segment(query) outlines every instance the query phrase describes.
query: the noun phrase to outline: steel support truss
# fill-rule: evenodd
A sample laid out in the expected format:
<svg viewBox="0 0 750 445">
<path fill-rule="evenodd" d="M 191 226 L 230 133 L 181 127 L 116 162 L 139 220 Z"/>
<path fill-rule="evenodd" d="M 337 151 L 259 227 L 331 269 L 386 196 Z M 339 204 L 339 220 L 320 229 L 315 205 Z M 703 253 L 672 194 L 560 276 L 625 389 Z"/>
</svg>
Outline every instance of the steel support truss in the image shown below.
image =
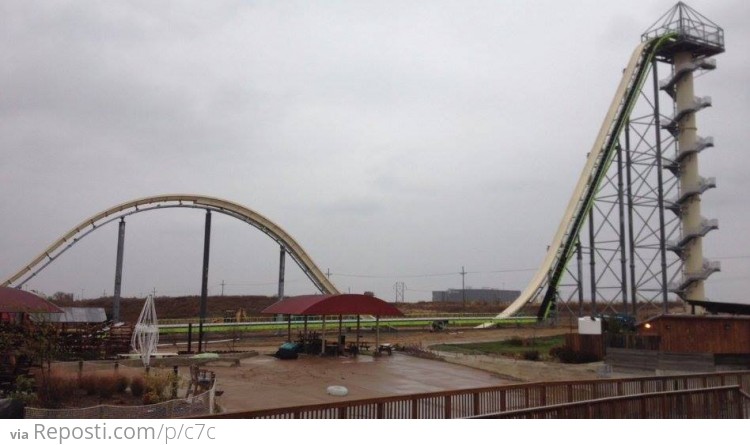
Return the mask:
<svg viewBox="0 0 750 445">
<path fill-rule="evenodd" d="M 558 317 L 565 317 L 612 313 L 628 313 L 640 319 L 657 314 L 668 313 L 683 305 L 673 290 L 671 284 L 685 281 L 680 251 L 673 240 L 687 239 L 680 221 L 680 206 L 675 203 L 676 198 L 684 195 L 680 189 L 679 168 L 674 165 L 680 154 L 674 130 L 665 125 L 676 114 L 674 100 L 660 87 L 659 72 L 663 67 L 674 76 L 674 66 L 667 60 L 654 59 L 651 68 L 652 84 L 641 91 L 639 101 L 631 116 L 607 175 L 597 191 L 595 202 L 588 215 L 588 231 L 579 237 L 576 254 L 567 265 L 566 276 L 559 286 L 556 308 Z"/>
</svg>

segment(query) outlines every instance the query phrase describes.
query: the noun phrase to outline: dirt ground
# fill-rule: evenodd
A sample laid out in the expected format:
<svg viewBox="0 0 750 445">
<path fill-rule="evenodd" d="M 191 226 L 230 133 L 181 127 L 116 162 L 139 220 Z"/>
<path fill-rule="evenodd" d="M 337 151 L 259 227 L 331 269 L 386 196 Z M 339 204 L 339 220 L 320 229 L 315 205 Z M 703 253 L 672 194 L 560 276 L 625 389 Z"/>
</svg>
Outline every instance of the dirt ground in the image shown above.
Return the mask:
<svg viewBox="0 0 750 445">
<path fill-rule="evenodd" d="M 241 359 L 238 366 L 228 362 L 206 363 L 203 367 L 216 372 L 217 386 L 224 393 L 217 399 L 224 412 L 229 412 L 380 397 L 404 394 L 538 381 L 590 379 L 619 376 L 606 372 L 602 363 L 571 365 L 549 362 L 535 362 L 495 356 L 471 356 L 449 353 L 440 353 L 441 360 L 418 358 L 397 352 L 390 356 L 374 357 L 364 354 L 354 357 L 322 357 L 303 355 L 297 360 L 278 360 L 270 355 L 287 339 L 285 331 L 273 335 L 247 337 L 238 342 L 209 344 L 208 350 L 253 350 L 259 352 L 258 356 Z M 570 328 L 533 328 L 528 327 L 485 330 L 467 329 L 436 332 L 420 331 L 407 331 L 380 333 L 380 342 L 426 348 L 432 344 L 494 341 L 517 337 L 525 338 L 558 335 L 569 332 Z M 327 388 L 333 385 L 346 387 L 350 393 L 343 397 L 328 395 Z M 362 340 L 374 344 L 374 333 L 363 333 Z M 170 350 L 168 346 L 160 347 L 161 351 Z M 355 333 L 345 333 L 351 339 Z M 328 339 L 336 338 L 334 333 Z"/>
</svg>

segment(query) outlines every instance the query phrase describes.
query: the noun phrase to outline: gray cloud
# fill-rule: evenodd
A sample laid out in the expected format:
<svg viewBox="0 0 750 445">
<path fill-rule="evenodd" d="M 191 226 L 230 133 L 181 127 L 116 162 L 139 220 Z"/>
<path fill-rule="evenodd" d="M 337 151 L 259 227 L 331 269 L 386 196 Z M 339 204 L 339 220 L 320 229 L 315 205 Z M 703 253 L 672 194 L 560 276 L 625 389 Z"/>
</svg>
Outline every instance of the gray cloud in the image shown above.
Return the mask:
<svg viewBox="0 0 750 445">
<path fill-rule="evenodd" d="M 230 199 L 261 212 L 290 232 L 342 289 L 372 290 L 389 299 L 395 280 L 407 281 L 409 300 L 430 298 L 427 290 L 460 285 L 460 276 L 428 276 L 467 268 L 474 271 L 523 270 L 469 275 L 469 285 L 521 288 L 539 263 L 558 223 L 624 67 L 643 30 L 672 5 L 672 1 L 609 3 L 590 1 L 478 2 L 182 2 L 176 3 L 71 1 L 54 3 L 7 1 L 0 5 L 0 131 L 2 195 L 0 272 L 8 276 L 81 219 L 117 203 L 138 197 L 171 192 L 198 193 Z M 748 118 L 746 78 L 750 32 L 745 27 L 750 11 L 745 2 L 693 1 L 690 5 L 726 28 L 728 53 L 719 56 L 719 69 L 698 79 L 699 94 L 713 96 L 715 106 L 698 117 L 702 134 L 715 135 L 718 145 L 701 156 L 703 176 L 718 176 L 719 188 L 704 197 L 704 214 L 721 218 L 722 229 L 705 239 L 706 255 L 717 257 L 745 256 L 750 250 L 743 225 L 747 221 L 744 128 Z M 125 292 L 198 293 L 200 282 L 202 213 L 178 210 L 128 218 Z M 275 293 L 277 247 L 266 236 L 221 216 L 215 224 L 211 281 L 214 292 L 224 279 L 236 293 Z M 112 291 L 116 229 L 109 226 L 89 236 L 30 284 L 46 292 L 66 290 L 90 296 Z M 712 295 L 731 300 L 745 298 L 747 259 L 726 259 L 723 273 L 709 280 Z M 302 293 L 314 290 L 299 271 L 289 267 L 288 292 Z"/>
</svg>

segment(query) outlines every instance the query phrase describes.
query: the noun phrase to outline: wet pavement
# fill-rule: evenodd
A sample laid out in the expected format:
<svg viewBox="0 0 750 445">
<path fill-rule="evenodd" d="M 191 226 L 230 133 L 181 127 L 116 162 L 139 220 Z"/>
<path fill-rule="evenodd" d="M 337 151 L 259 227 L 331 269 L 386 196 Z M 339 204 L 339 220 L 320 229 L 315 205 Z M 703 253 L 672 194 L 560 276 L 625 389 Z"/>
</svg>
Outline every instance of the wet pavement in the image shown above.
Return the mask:
<svg viewBox="0 0 750 445">
<path fill-rule="evenodd" d="M 368 398 L 519 383 L 513 380 L 503 379 L 492 373 L 442 361 L 417 358 L 400 353 L 376 358 L 366 355 L 354 357 L 322 357 L 302 355 L 296 360 L 280 360 L 266 354 L 241 360 L 240 366 L 218 365 L 209 366 L 217 375 L 217 389 L 225 391 L 218 401 L 224 412 L 230 412 L 352 400 Z M 334 385 L 347 387 L 349 393 L 345 396 L 335 396 L 327 394 L 327 388 Z"/>
</svg>

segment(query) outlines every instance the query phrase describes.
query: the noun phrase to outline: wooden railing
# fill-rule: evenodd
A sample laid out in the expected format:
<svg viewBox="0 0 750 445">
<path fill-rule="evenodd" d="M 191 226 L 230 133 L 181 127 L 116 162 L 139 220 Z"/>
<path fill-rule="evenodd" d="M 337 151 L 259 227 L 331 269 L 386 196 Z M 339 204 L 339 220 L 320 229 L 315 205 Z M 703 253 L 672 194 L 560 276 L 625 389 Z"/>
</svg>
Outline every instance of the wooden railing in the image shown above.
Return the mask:
<svg viewBox="0 0 750 445">
<path fill-rule="evenodd" d="M 743 397 L 743 411 L 745 418 L 750 418 L 750 394 L 744 390 L 740 389 L 740 392 Z"/>
<path fill-rule="evenodd" d="M 747 403 L 747 395 L 742 392 L 738 385 L 685 390 L 614 397 L 564 404 L 502 412 L 478 416 L 473 418 L 488 419 L 640 419 L 737 419 L 748 418 Z"/>
<path fill-rule="evenodd" d="M 732 386 L 736 386 L 746 392 L 750 392 L 750 371 L 616 379 L 602 379 L 581 381 L 543 382 L 404 395 L 329 403 L 218 414 L 211 418 L 301 418 L 318 419 L 323 418 L 340 419 L 349 418 L 372 419 L 419 419 L 464 418 L 509 411 L 632 395 Z"/>
</svg>

